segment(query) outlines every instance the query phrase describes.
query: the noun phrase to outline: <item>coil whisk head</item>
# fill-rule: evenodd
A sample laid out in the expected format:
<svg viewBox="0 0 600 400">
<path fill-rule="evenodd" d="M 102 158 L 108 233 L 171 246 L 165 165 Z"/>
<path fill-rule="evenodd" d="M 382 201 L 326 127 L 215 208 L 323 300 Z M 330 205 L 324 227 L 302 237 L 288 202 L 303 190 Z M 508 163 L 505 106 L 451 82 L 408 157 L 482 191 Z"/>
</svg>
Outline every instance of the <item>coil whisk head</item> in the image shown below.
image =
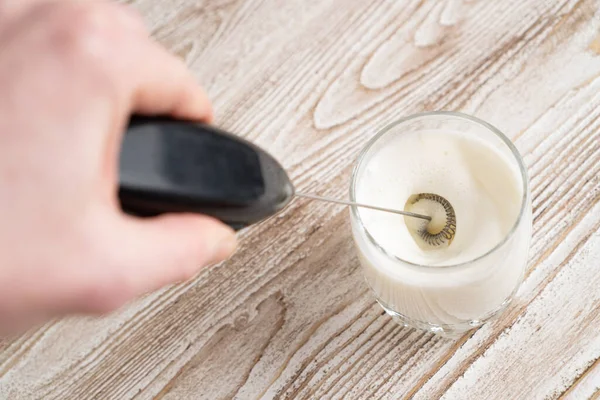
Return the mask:
<svg viewBox="0 0 600 400">
<path fill-rule="evenodd" d="M 427 215 L 431 217 L 431 221 L 426 221 L 408 217 L 405 217 L 406 226 L 418 245 L 423 249 L 429 249 L 438 248 L 442 246 L 449 246 L 453 240 L 456 232 L 456 214 L 450 202 L 442 196 L 432 193 L 419 193 L 409 197 L 404 206 L 405 211 Z"/>
</svg>

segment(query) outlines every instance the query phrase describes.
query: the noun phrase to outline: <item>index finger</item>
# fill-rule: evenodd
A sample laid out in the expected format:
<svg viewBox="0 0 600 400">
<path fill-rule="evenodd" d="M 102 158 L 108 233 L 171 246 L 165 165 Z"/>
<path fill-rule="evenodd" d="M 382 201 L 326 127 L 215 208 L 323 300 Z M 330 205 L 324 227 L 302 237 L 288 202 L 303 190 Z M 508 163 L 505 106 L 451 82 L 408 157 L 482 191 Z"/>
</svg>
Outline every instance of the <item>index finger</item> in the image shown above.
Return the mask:
<svg viewBox="0 0 600 400">
<path fill-rule="evenodd" d="M 137 85 L 132 98 L 132 109 L 141 114 L 167 114 L 177 118 L 197 120 L 209 123 L 213 122 L 213 111 L 212 106 L 204 90 L 183 61 L 170 54 L 156 43 L 148 42 L 142 56 L 149 64 L 138 73 Z"/>
<path fill-rule="evenodd" d="M 124 93 L 126 100 L 126 108 L 120 111 L 124 113 L 136 113 L 146 115 L 168 115 L 178 118 L 202 121 L 209 123 L 213 121 L 213 112 L 211 104 L 206 94 L 184 62 L 170 53 L 156 42 L 149 38 L 140 38 L 139 42 L 132 44 L 132 48 L 125 55 L 126 59 L 122 62 L 122 70 L 119 75 L 124 80 L 123 87 L 128 91 Z"/>
</svg>

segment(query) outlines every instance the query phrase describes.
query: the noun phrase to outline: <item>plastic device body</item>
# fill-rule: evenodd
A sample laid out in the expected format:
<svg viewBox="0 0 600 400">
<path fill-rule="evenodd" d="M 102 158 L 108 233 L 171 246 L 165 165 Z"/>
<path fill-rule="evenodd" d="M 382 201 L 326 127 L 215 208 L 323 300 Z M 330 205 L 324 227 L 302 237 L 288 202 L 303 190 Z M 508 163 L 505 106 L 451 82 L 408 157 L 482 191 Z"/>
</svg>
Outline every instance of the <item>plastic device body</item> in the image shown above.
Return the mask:
<svg viewBox="0 0 600 400">
<path fill-rule="evenodd" d="M 285 171 L 275 159 L 257 146 L 234 135 L 208 125 L 164 118 L 133 116 L 125 133 L 121 150 L 119 170 L 119 197 L 122 209 L 127 213 L 144 217 L 174 212 L 187 212 L 204 214 L 216 218 L 238 230 L 267 218 L 284 208 L 294 196 L 294 188 Z"/>
</svg>

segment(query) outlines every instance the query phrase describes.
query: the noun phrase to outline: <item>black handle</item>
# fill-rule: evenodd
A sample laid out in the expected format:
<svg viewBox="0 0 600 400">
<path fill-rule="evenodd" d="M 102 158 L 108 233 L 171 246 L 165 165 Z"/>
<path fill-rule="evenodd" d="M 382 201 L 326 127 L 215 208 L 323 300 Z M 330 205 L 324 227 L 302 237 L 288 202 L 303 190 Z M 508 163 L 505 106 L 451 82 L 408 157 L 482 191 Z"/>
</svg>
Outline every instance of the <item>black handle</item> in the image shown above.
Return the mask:
<svg viewBox="0 0 600 400">
<path fill-rule="evenodd" d="M 125 133 L 121 150 L 119 172 L 119 197 L 123 211 L 140 216 L 151 216 L 173 212 L 192 212 L 212 216 L 237 229 L 253 224 L 278 212 L 290 202 L 294 194 L 294 188 L 285 171 L 273 157 L 255 145 L 236 136 L 209 125 L 160 117 L 145 117 L 133 116 Z"/>
</svg>

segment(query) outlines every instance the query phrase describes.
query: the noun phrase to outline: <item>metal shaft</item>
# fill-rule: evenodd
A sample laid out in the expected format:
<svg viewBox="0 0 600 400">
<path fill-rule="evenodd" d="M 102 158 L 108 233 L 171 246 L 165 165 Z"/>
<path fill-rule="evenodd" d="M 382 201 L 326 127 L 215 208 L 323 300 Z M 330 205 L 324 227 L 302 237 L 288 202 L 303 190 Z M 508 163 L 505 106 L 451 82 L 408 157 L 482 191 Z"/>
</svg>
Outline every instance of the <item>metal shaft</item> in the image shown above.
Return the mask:
<svg viewBox="0 0 600 400">
<path fill-rule="evenodd" d="M 359 207 L 392 213 L 399 214 L 407 216 L 426 220 L 430 222 L 432 218 L 429 216 L 398 210 L 380 207 L 369 205 L 353 202 L 334 199 L 308 194 L 300 193 L 296 192 L 295 195 L 299 197 L 321 201 L 339 204 Z"/>
</svg>

